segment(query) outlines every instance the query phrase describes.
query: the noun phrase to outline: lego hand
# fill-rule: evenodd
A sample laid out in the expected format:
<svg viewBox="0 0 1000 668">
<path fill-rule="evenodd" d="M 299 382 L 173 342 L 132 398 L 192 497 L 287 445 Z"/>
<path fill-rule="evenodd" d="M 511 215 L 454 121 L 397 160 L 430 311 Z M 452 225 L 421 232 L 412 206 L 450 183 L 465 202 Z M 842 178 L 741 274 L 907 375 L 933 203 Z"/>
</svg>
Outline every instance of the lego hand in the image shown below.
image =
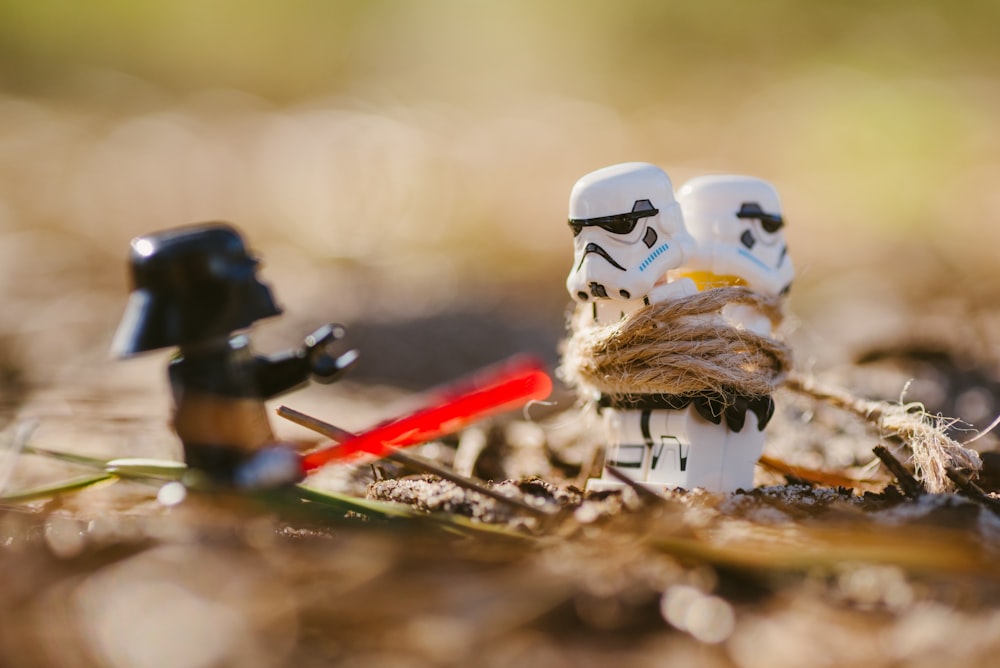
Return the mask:
<svg viewBox="0 0 1000 668">
<path fill-rule="evenodd" d="M 327 351 L 329 344 L 344 337 L 344 328 L 338 325 L 325 325 L 314 332 L 305 339 L 304 347 L 309 363 L 311 372 L 315 380 L 323 384 L 329 384 L 336 380 L 351 366 L 358 360 L 360 354 L 354 349 L 335 357 Z"/>
</svg>

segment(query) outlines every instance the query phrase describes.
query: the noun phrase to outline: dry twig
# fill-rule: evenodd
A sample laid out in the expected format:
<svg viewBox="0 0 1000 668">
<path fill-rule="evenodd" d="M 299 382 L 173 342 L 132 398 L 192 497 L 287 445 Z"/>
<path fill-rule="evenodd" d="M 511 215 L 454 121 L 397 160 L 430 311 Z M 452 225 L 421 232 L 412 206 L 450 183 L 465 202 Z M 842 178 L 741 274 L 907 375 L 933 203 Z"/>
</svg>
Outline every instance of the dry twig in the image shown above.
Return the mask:
<svg viewBox="0 0 1000 668">
<path fill-rule="evenodd" d="M 873 452 L 886 467 L 895 477 L 900 488 L 904 495 L 909 498 L 916 499 L 923 495 L 926 491 L 923 486 L 895 456 L 884 446 L 878 445 L 873 448 Z"/>
<path fill-rule="evenodd" d="M 455 484 L 488 497 L 505 504 L 541 516 L 553 515 L 550 511 L 531 505 L 520 499 L 507 496 L 473 479 L 462 476 L 420 457 L 396 450 L 386 455 L 387 458 L 419 470 L 436 475 Z M 277 408 L 277 414 L 282 417 L 339 442 L 343 442 L 355 437 L 351 432 L 285 406 Z"/>
</svg>

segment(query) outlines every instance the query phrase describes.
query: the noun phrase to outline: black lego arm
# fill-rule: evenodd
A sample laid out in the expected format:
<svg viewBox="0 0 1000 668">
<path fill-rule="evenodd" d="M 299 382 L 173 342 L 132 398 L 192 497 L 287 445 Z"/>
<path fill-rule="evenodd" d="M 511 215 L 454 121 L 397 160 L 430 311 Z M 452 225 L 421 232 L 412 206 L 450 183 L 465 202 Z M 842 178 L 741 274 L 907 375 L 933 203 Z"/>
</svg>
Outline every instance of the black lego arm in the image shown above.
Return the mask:
<svg viewBox="0 0 1000 668">
<path fill-rule="evenodd" d="M 328 345 L 343 337 L 344 329 L 338 325 L 325 325 L 306 337 L 302 347 L 268 356 L 257 356 L 257 383 L 263 398 L 270 398 L 288 391 L 308 381 L 310 376 L 318 382 L 325 384 L 331 383 L 338 379 L 349 366 L 356 362 L 358 355 L 357 351 L 352 350 L 337 357 L 330 355 L 327 351 Z"/>
</svg>

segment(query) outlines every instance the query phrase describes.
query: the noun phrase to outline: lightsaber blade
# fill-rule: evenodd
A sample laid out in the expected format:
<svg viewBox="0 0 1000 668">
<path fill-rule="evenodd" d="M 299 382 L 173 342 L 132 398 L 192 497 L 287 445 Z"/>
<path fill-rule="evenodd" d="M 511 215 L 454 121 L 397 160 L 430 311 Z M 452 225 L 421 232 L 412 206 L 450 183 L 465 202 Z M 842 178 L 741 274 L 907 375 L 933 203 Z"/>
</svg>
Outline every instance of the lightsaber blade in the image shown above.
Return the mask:
<svg viewBox="0 0 1000 668">
<path fill-rule="evenodd" d="M 546 399 L 552 390 L 552 382 L 538 361 L 531 358 L 517 357 L 503 364 L 480 372 L 467 381 L 461 381 L 443 391 L 438 402 L 335 444 L 312 451 L 302 456 L 303 471 L 310 472 L 329 463 L 361 452 L 382 456 L 396 449 L 426 442 L 461 429 L 468 425 L 491 415 L 521 407 L 530 401 Z"/>
</svg>

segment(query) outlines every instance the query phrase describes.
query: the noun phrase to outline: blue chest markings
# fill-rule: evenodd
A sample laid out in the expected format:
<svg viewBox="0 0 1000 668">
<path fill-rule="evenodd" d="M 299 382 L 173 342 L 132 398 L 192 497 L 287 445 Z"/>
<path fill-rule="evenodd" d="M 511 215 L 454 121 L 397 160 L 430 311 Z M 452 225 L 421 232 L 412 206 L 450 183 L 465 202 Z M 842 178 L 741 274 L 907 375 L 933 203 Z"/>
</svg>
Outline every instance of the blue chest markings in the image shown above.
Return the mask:
<svg viewBox="0 0 1000 668">
<path fill-rule="evenodd" d="M 769 271 L 772 269 L 761 260 L 745 250 L 746 249 L 738 249 L 739 254 L 745 258 L 750 260 L 762 268 Z"/>
<path fill-rule="evenodd" d="M 647 257 L 639 266 L 639 271 L 642 272 L 659 256 L 664 252 L 669 249 L 669 244 L 664 243 L 652 251 Z"/>
</svg>

